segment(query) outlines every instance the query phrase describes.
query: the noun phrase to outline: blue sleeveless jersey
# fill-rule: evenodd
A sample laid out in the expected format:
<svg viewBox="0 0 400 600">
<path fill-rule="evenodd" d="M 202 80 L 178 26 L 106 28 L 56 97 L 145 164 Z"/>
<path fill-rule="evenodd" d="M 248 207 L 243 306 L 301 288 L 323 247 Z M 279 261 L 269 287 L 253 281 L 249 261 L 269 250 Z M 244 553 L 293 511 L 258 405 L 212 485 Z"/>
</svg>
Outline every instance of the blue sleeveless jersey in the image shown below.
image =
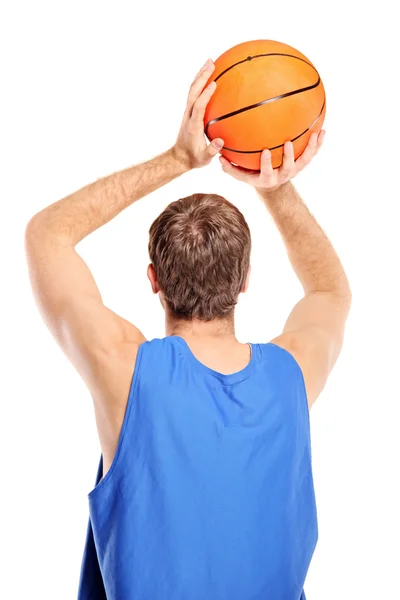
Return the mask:
<svg viewBox="0 0 400 600">
<path fill-rule="evenodd" d="M 252 354 L 249 364 L 242 371 L 227 375 L 216 372 L 198 361 L 182 337 L 169 336 L 142 343 L 139 348 L 126 411 L 113 464 L 102 480 L 102 456 L 94 488 L 88 495 L 90 516 L 80 576 L 78 600 L 305 600 L 303 586 L 318 537 L 316 508 L 312 474 L 309 417 L 304 381 L 300 368 L 291 354 L 274 344 L 251 344 Z"/>
</svg>

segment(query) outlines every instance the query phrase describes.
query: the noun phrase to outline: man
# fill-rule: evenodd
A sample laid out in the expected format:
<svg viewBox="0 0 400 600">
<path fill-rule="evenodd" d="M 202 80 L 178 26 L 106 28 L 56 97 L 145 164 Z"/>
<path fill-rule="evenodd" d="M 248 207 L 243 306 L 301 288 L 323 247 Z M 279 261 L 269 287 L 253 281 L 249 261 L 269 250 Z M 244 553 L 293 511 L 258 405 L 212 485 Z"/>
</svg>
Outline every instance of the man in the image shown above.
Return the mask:
<svg viewBox="0 0 400 600">
<path fill-rule="evenodd" d="M 47 325 L 88 386 L 93 399 L 102 453 L 94 490 L 89 495 L 90 518 L 81 575 L 79 600 L 106 598 L 110 600 L 298 600 L 304 597 L 303 585 L 317 539 L 317 521 L 312 477 L 308 411 L 322 390 L 341 349 L 351 297 L 348 281 L 333 247 L 300 198 L 290 180 L 309 163 L 322 145 L 324 133 L 312 135 L 304 153 L 294 162 L 292 143 L 285 143 L 282 167 L 272 170 L 269 150 L 262 152 L 260 172 L 246 171 L 220 158 L 224 172 L 250 184 L 271 213 L 285 243 L 292 266 L 304 289 L 304 297 L 293 309 L 280 336 L 265 344 L 241 344 L 235 339 L 234 308 L 240 292 L 245 292 L 249 283 L 250 235 L 244 216 L 224 198 L 211 194 L 196 194 L 173 203 L 155 220 L 150 231 L 148 278 L 165 311 L 166 338 L 146 341 L 140 330 L 105 306 L 89 269 L 74 248 L 78 243 L 129 205 L 191 169 L 206 166 L 223 146 L 223 139 L 206 144 L 203 126 L 204 110 L 217 84 L 203 88 L 215 67 L 210 59 L 197 75 L 191 87 L 179 135 L 173 148 L 152 160 L 97 181 L 41 211 L 31 219 L 26 231 L 26 249 L 34 293 Z"/>
</svg>

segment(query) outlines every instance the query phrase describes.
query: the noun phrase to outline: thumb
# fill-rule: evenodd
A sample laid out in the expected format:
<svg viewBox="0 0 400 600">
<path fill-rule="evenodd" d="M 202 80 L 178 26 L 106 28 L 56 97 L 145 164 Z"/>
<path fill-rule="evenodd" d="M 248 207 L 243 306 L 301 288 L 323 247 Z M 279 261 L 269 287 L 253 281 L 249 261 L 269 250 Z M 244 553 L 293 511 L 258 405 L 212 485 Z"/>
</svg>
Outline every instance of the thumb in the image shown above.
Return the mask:
<svg viewBox="0 0 400 600">
<path fill-rule="evenodd" d="M 209 144 L 207 148 L 207 152 L 208 156 L 212 158 L 217 154 L 220 152 L 224 145 L 224 141 L 220 138 L 216 138 Z"/>
</svg>

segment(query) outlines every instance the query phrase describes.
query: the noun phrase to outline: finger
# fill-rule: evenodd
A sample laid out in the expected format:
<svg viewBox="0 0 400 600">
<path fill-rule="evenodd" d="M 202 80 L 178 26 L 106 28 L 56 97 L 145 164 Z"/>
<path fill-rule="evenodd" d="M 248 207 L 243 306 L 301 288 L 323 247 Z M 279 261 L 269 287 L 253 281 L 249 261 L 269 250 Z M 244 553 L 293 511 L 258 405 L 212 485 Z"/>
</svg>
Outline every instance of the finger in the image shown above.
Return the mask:
<svg viewBox="0 0 400 600">
<path fill-rule="evenodd" d="M 255 174 L 255 175 L 259 176 L 260 172 L 256 170 L 249 169 L 235 165 L 223 156 L 220 156 L 219 158 L 222 165 L 227 165 L 232 167 L 235 171 L 236 172 L 245 175 L 251 175 Z"/>
<path fill-rule="evenodd" d="M 325 130 L 321 130 L 318 136 L 317 147 L 315 153 L 316 154 L 318 153 L 322 146 L 324 141 L 326 132 Z"/>
<path fill-rule="evenodd" d="M 209 58 L 206 62 L 201 68 L 198 72 L 195 77 L 196 80 L 197 78 L 202 72 L 204 70 L 212 63 L 212 59 Z"/>
<path fill-rule="evenodd" d="M 208 103 L 216 89 L 217 85 L 213 80 L 204 90 L 200 96 L 196 101 L 193 106 L 192 115 L 192 122 L 203 127 L 203 122 L 206 109 Z"/>
<path fill-rule="evenodd" d="M 305 149 L 298 159 L 296 160 L 295 164 L 296 168 L 296 172 L 298 172 L 311 162 L 312 159 L 315 154 L 317 147 L 317 142 L 318 134 L 312 133 L 310 137 L 307 145 Z"/>
<path fill-rule="evenodd" d="M 187 103 L 187 111 L 191 111 L 195 102 L 199 97 L 204 87 L 212 73 L 215 69 L 215 65 L 212 62 L 205 65 L 198 75 L 197 75 L 190 88 Z"/>
<path fill-rule="evenodd" d="M 221 156 L 219 158 L 223 171 L 228 174 L 241 181 L 249 183 L 253 182 L 255 178 L 259 179 L 259 172 L 257 171 L 247 169 L 234 165 L 228 160 L 225 157 Z"/>
<path fill-rule="evenodd" d="M 224 141 L 220 138 L 216 138 L 207 146 L 206 151 L 205 150 L 207 158 L 212 158 L 221 151 L 222 147 L 223 149 Z"/>
<path fill-rule="evenodd" d="M 263 182 L 268 183 L 273 179 L 274 175 L 274 171 L 272 165 L 272 157 L 271 153 L 269 149 L 264 149 L 261 154 L 260 163 L 260 174 Z"/>
<path fill-rule="evenodd" d="M 290 140 L 284 143 L 284 148 L 282 164 L 279 169 L 279 176 L 280 180 L 285 181 L 291 177 L 294 167 L 294 151 L 293 144 Z"/>
</svg>

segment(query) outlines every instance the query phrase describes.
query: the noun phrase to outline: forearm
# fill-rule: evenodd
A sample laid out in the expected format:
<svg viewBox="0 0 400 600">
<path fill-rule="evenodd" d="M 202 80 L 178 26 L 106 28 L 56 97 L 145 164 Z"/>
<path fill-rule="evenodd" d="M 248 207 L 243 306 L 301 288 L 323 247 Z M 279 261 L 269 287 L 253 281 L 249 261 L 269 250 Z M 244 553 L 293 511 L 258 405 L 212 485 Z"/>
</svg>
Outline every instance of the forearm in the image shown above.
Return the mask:
<svg viewBox="0 0 400 600">
<path fill-rule="evenodd" d="M 68 244 L 75 245 L 89 234 L 108 222 L 134 202 L 156 190 L 189 170 L 189 166 L 177 156 L 175 150 L 171 149 L 149 161 L 113 174 L 88 185 L 63 199 L 56 202 L 43 210 L 32 219 L 36 230 L 40 229 L 40 234 L 58 238 Z"/>
<path fill-rule="evenodd" d="M 281 234 L 286 247 L 289 259 L 298 278 L 303 287 L 305 294 L 320 291 L 330 292 L 340 295 L 347 295 L 351 293 L 346 275 L 339 259 L 329 240 L 302 200 L 290 180 L 272 192 L 261 190 L 256 190 L 270 212 Z"/>
</svg>

